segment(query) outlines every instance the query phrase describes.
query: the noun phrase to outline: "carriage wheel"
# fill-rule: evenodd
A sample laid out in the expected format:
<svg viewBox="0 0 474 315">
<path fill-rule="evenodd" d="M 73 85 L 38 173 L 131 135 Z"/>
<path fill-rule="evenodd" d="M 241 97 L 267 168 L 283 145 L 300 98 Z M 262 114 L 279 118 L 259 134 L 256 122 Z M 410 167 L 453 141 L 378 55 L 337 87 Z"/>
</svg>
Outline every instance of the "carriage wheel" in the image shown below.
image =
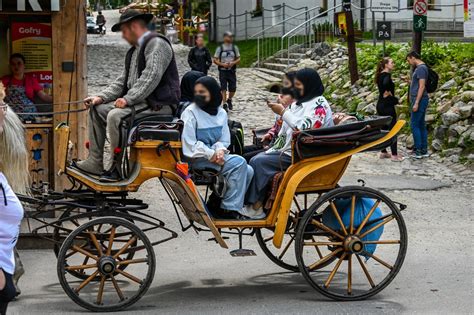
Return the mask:
<svg viewBox="0 0 474 315">
<path fill-rule="evenodd" d="M 308 204 L 308 197 L 312 197 L 317 200 L 322 195 L 318 194 L 317 195 L 303 194 L 305 195 L 295 197 L 290 212 L 286 229 L 281 248 L 276 248 L 273 244 L 274 232 L 274 228 L 264 228 L 256 229 L 256 237 L 260 247 L 267 257 L 273 262 L 284 269 L 295 272 L 299 272 L 298 264 L 293 249 L 295 243 L 297 226 L 306 211 Z M 315 249 L 317 254 L 318 247 L 313 248 Z"/>
<path fill-rule="evenodd" d="M 57 270 L 60 283 L 67 295 L 77 304 L 91 311 L 119 311 L 135 303 L 145 294 L 152 282 L 155 270 L 155 257 L 153 248 L 147 236 L 134 224 L 122 218 L 110 217 L 101 217 L 88 222 L 80 226 L 65 239 L 58 255 Z M 86 279 L 79 280 L 68 271 L 82 271 L 88 275 Z M 130 253 L 134 253 L 133 259 L 126 259 Z M 122 240 L 123 235 L 127 236 L 128 242 Z M 84 263 L 85 256 L 89 258 L 88 263 Z M 127 266 L 127 271 L 122 270 L 121 266 Z M 97 232 L 101 230 L 110 232 Z M 127 235 L 132 235 L 131 239 Z"/>
<path fill-rule="evenodd" d="M 300 270 L 306 279 L 317 291 L 326 296 L 338 300 L 361 300 L 373 296 L 382 290 L 395 278 L 403 263 L 407 248 L 407 233 L 405 224 L 399 210 L 391 200 L 383 194 L 373 189 L 357 186 L 334 189 L 312 205 L 301 221 L 297 229 L 295 252 Z M 318 246 L 321 253 L 316 261 L 307 249 Z"/>
<path fill-rule="evenodd" d="M 55 242 L 53 248 L 56 258 L 58 257 L 60 249 L 66 237 L 71 233 L 58 227 L 55 227 L 53 231 L 53 238 Z M 85 280 L 91 275 L 85 270 L 68 270 L 66 271 L 77 278 Z M 72 230 L 80 226 L 80 222 L 76 219 L 69 220 L 63 221 L 61 225 L 68 225 L 68 228 Z M 58 220 L 62 220 L 71 216 L 71 213 L 77 214 L 77 208 L 69 208 L 63 212 Z M 116 239 L 116 242 L 127 242 L 133 235 L 133 233 L 129 233 L 128 236 L 122 234 L 120 239 Z M 95 232 L 106 233 L 110 233 L 110 227 L 108 231 L 104 229 L 100 225 L 96 227 L 99 229 Z M 130 252 L 124 260 L 130 260 L 133 258 L 134 252 Z M 86 256 L 84 259 L 83 264 L 88 264 L 91 258 Z M 97 251 L 89 243 L 89 247 L 92 248 L 92 253 L 97 255 Z M 104 250 L 106 246 L 102 240 L 98 242 Z M 120 265 L 118 269 L 125 270 L 126 267 L 127 269 L 127 265 Z M 98 280 L 100 276 L 98 276 L 93 280 Z M 129 221 L 133 223 L 133 219 Z M 90 221 L 93 218 L 89 218 Z M 92 230 L 95 227 L 91 227 Z"/>
</svg>

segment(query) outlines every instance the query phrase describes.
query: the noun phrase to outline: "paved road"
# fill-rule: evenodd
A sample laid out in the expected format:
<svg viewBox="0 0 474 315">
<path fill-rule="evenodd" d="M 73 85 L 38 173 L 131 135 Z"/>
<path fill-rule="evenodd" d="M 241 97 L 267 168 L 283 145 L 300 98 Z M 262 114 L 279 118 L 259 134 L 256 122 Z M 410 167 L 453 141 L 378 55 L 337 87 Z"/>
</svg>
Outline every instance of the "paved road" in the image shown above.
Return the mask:
<svg viewBox="0 0 474 315">
<path fill-rule="evenodd" d="M 365 153 L 354 157 L 342 181 L 343 184 L 357 184 L 357 179 L 364 179 L 368 186 L 381 189 L 394 200 L 407 204 L 408 208 L 404 213 L 409 235 L 408 251 L 404 266 L 392 284 L 376 297 L 368 301 L 343 303 L 330 301 L 315 292 L 298 273 L 286 273 L 265 257 L 254 238 L 245 239 L 243 247 L 255 249 L 257 257 L 232 258 L 227 251 L 208 241 L 209 234 L 196 235 L 192 230 L 179 235 L 177 239 L 156 247 L 157 269 L 153 284 L 144 298 L 124 313 L 129 314 L 364 314 L 380 313 L 389 314 L 473 314 L 473 231 L 472 174 L 461 176 L 453 169 L 434 160 L 392 162 L 379 160 L 374 153 Z M 83 310 L 72 302 L 64 293 L 57 282 L 55 257 L 50 250 L 26 250 L 20 252 L 27 272 L 20 282 L 23 293 L 18 301 L 11 303 L 10 314 L 84 314 Z M 92 37 L 89 48 L 90 88 L 92 94 L 115 77 L 120 69 L 126 46 L 121 45 L 119 36 L 108 35 L 104 38 Z M 247 70 L 242 70 L 236 104 L 238 111 L 231 113 L 231 117 L 243 121 L 247 128 L 267 125 L 272 118 L 262 101 L 269 94 L 259 89 L 260 82 Z M 146 183 L 135 196 L 150 202 L 150 213 L 164 220 L 171 229 L 179 230 L 178 223 L 163 191 L 155 180 Z M 180 70 L 185 71 L 185 49 L 178 47 Z M 230 248 L 236 248 L 237 240 L 230 240 Z"/>
</svg>

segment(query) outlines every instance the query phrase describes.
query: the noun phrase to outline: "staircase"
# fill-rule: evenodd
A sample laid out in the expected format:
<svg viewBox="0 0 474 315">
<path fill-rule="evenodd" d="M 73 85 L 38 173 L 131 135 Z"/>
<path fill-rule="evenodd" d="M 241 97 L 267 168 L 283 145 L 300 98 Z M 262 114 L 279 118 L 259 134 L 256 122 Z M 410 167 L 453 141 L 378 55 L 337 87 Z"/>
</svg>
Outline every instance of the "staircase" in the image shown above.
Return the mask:
<svg viewBox="0 0 474 315">
<path fill-rule="evenodd" d="M 271 82 L 280 82 L 287 69 L 290 68 L 298 63 L 298 61 L 305 57 L 306 55 L 307 48 L 294 47 L 289 54 L 287 50 L 277 52 L 275 55 L 268 58 L 264 61 L 260 63 L 260 66 L 254 66 L 255 74 L 264 79 Z"/>
</svg>

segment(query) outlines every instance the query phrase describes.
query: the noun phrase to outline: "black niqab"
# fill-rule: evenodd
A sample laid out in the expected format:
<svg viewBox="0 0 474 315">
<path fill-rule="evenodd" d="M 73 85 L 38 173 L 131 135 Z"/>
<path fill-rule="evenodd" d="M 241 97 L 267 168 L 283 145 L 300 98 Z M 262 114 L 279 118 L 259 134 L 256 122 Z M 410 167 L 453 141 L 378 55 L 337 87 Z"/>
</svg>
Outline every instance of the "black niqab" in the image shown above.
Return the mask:
<svg viewBox="0 0 474 315">
<path fill-rule="evenodd" d="M 320 77 L 316 70 L 308 68 L 304 68 L 296 72 L 295 78 L 303 84 L 304 88 L 303 95 L 299 97 L 296 104 L 299 105 L 310 100 L 322 95 L 324 92 L 324 86 Z"/>
<path fill-rule="evenodd" d="M 217 115 L 220 106 L 222 102 L 222 97 L 221 90 L 220 86 L 214 78 L 207 76 L 199 78 L 196 82 L 196 84 L 202 84 L 210 93 L 210 101 L 204 106 L 200 107 L 202 110 L 213 116 Z"/>
<path fill-rule="evenodd" d="M 205 76 L 205 74 L 201 72 L 192 70 L 188 72 L 183 75 L 180 86 L 181 93 L 181 97 L 180 101 L 183 102 L 192 102 L 193 100 L 194 94 L 194 90 L 195 82 L 200 78 Z"/>
</svg>

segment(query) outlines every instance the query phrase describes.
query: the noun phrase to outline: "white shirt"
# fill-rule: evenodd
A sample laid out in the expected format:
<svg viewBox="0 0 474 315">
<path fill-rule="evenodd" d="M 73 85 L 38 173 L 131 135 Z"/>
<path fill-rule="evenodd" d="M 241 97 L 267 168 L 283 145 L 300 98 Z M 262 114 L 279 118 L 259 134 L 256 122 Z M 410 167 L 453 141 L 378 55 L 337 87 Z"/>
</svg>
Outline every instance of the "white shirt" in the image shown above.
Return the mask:
<svg viewBox="0 0 474 315">
<path fill-rule="evenodd" d="M 142 35 L 138 40 L 137 43 L 138 43 L 138 47 L 142 46 L 144 41 L 146 37 L 147 36 L 152 33 L 150 32 L 152 31 L 148 31 L 143 34 Z"/>
<path fill-rule="evenodd" d="M 21 221 L 23 217 L 24 211 L 20 201 L 12 190 L 2 172 L 0 172 L 0 268 L 4 270 L 6 273 L 13 274 L 15 267 L 14 254 L 13 250 L 17 242 L 19 234 Z"/>
</svg>

